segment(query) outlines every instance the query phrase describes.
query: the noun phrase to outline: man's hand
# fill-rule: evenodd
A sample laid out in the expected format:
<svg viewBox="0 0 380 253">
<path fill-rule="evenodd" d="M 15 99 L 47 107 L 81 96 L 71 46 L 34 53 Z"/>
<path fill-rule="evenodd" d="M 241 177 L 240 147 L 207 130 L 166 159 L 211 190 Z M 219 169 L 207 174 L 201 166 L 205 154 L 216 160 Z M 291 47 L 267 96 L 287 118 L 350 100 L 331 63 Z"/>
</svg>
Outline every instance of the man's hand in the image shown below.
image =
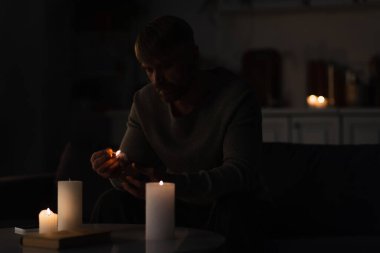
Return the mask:
<svg viewBox="0 0 380 253">
<path fill-rule="evenodd" d="M 121 184 L 122 188 L 127 191 L 135 197 L 141 199 L 145 199 L 145 184 L 149 182 L 157 182 L 160 180 L 164 180 L 165 176 L 164 173 L 157 169 L 152 167 L 148 167 L 138 166 L 134 162 L 129 169 L 130 173 L 124 177 L 120 178 L 124 181 Z"/>
<path fill-rule="evenodd" d="M 128 164 L 128 163 L 125 156 L 121 156 L 117 157 L 116 156 L 112 149 L 108 148 L 107 149 L 101 150 L 93 153 L 91 157 L 90 161 L 92 165 L 92 169 L 98 174 L 104 178 L 115 178 L 120 177 L 120 176 L 123 172 L 127 170 Z"/>
</svg>

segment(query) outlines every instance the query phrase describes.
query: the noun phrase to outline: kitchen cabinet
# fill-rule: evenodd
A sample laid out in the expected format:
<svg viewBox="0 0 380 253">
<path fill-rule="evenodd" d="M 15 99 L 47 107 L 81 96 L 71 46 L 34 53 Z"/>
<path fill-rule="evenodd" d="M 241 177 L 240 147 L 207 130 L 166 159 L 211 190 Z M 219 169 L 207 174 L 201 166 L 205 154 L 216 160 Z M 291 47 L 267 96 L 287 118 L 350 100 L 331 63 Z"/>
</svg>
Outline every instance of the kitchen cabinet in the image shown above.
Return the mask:
<svg viewBox="0 0 380 253">
<path fill-rule="evenodd" d="M 367 111 L 367 113 L 361 113 L 357 111 L 346 112 L 344 119 L 343 120 L 343 144 L 375 144 L 380 143 L 380 114 L 373 111 Z"/>
<path fill-rule="evenodd" d="M 287 142 L 307 144 L 376 144 L 380 143 L 380 109 L 371 108 L 343 109 L 335 109 L 331 108 L 323 109 L 276 109 L 262 108 L 263 121 L 262 125 L 263 131 L 263 140 L 266 142 Z"/>
<path fill-rule="evenodd" d="M 295 143 L 314 144 L 339 144 L 339 118 L 332 116 L 315 116 L 306 115 L 302 116 L 295 116 L 291 118 L 291 142 Z"/>
<path fill-rule="evenodd" d="M 290 137 L 289 132 L 290 130 L 288 118 L 284 116 L 280 116 L 278 117 L 270 117 L 263 119 L 262 125 L 263 131 L 263 140 L 265 140 L 268 142 L 290 142 L 289 135 Z"/>
</svg>

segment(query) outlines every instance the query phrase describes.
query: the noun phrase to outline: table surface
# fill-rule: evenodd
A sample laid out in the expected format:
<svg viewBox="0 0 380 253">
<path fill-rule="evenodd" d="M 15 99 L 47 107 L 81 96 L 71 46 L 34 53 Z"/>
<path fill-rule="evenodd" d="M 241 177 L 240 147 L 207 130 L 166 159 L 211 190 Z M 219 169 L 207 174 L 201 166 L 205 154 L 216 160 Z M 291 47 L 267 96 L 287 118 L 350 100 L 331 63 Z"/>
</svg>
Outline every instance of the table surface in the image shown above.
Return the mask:
<svg viewBox="0 0 380 253">
<path fill-rule="evenodd" d="M 190 252 L 206 252 L 220 247 L 224 242 L 224 237 L 213 232 L 204 230 L 180 227 L 176 227 L 175 232 L 175 237 L 173 240 L 149 241 L 145 241 L 145 225 L 135 224 L 86 224 L 85 227 L 92 227 L 96 229 L 104 229 L 111 230 L 111 243 L 106 243 L 86 246 L 84 247 L 59 250 L 44 249 L 40 248 L 22 246 L 20 243 L 21 235 L 14 233 L 14 228 L 4 228 L 0 229 L 0 252 L 15 253 L 51 253 L 55 252 L 74 253 L 85 253 L 89 252 L 94 253 L 100 252 L 105 253 L 109 252 L 112 253 L 131 252 L 138 253 L 161 253 Z"/>
</svg>

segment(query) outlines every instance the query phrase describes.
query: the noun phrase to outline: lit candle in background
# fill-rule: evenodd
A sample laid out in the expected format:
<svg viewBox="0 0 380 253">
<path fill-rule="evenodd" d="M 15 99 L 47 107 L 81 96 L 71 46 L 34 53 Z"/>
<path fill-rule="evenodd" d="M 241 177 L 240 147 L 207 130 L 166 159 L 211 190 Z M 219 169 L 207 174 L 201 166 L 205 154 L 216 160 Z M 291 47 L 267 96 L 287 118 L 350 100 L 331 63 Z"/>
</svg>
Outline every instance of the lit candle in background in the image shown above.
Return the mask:
<svg viewBox="0 0 380 253">
<path fill-rule="evenodd" d="M 163 180 L 158 183 L 147 183 L 146 186 L 146 240 L 157 240 L 174 239 L 175 218 L 174 207 L 175 199 L 175 183 L 163 183 Z"/>
<path fill-rule="evenodd" d="M 317 96 L 313 95 L 311 95 L 307 97 L 307 102 L 308 106 L 313 107 L 315 104 L 317 100 Z"/>
<path fill-rule="evenodd" d="M 48 208 L 49 209 L 43 210 L 39 213 L 39 233 L 45 233 L 56 232 L 57 230 L 57 215 Z"/>
<path fill-rule="evenodd" d="M 68 180 L 70 181 L 58 181 L 58 229 L 59 231 L 63 230 L 67 230 L 74 229 L 82 225 L 82 181 L 74 181 Z"/>
<path fill-rule="evenodd" d="M 327 99 L 322 96 L 318 96 L 317 99 L 316 107 L 319 108 L 325 108 L 327 105 Z"/>
<path fill-rule="evenodd" d="M 323 108 L 327 107 L 328 103 L 327 99 L 322 96 L 318 96 L 318 97 L 314 95 L 311 95 L 307 97 L 307 103 L 309 107 L 318 108 Z"/>
</svg>

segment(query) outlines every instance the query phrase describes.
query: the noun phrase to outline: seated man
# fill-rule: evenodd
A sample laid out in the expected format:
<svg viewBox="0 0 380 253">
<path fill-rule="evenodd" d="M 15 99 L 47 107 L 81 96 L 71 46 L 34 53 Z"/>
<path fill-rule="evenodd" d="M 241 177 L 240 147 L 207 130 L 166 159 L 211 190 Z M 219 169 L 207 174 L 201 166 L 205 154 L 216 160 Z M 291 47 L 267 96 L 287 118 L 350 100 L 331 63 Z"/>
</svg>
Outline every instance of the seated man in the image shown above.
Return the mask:
<svg viewBox="0 0 380 253">
<path fill-rule="evenodd" d="M 241 239 L 239 232 L 243 233 L 248 226 L 250 216 L 259 216 L 255 223 L 265 214 L 260 206 L 266 206 L 265 189 L 262 185 L 259 174 L 262 144 L 261 113 L 252 87 L 244 83 L 233 73 L 221 68 L 207 70 L 199 68 L 199 51 L 194 41 L 192 28 L 182 19 L 171 16 L 163 16 L 155 19 L 146 26 L 137 37 L 135 44 L 135 53 L 150 82 L 135 94 L 128 121 L 128 127 L 120 146 L 123 156 L 116 156 L 113 150 L 106 149 L 95 152 L 91 158 L 92 167 L 102 177 L 109 178 L 118 191 L 109 192 L 102 197 L 94 214 L 94 222 L 107 222 L 144 223 L 145 191 L 145 183 L 160 180 L 176 183 L 176 226 L 183 226 L 213 229 L 225 235 L 228 243 L 232 245 Z M 250 203 L 261 203 L 250 209 Z M 118 202 L 118 212 L 113 211 Z M 261 226 L 256 223 L 254 229 Z"/>
</svg>

